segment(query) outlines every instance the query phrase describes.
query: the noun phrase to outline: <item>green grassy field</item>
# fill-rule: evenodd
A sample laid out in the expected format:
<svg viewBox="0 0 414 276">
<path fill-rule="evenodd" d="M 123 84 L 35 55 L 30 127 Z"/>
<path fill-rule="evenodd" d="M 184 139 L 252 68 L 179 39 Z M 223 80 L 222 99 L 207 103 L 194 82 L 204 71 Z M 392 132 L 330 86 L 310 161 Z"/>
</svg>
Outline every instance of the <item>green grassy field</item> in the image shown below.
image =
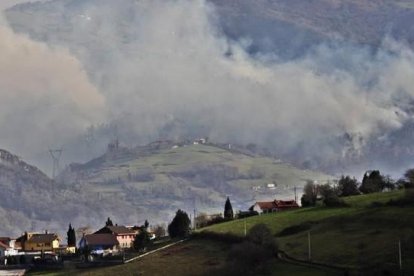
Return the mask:
<svg viewBox="0 0 414 276">
<path fill-rule="evenodd" d="M 401 197 L 402 191 L 395 192 L 383 193 L 350 197 L 345 200 L 351 207 L 333 208 L 316 207 L 263 215 L 248 218 L 244 220 L 237 220 L 204 228 L 202 231 L 211 231 L 221 233 L 232 233 L 238 235 L 244 235 L 245 224 L 248 231 L 253 225 L 260 223 L 266 224 L 276 236 L 280 248 L 293 257 L 304 260 L 308 259 L 308 233 L 310 231 L 312 252 L 312 261 L 352 268 L 364 266 L 383 266 L 393 268 L 397 266 L 398 242 L 401 238 L 403 242 L 403 261 L 408 271 L 414 271 L 414 258 L 412 241 L 414 234 L 414 207 L 391 207 L 387 206 L 377 207 L 371 207 L 372 202 L 386 202 L 391 199 Z M 283 229 L 301 224 L 300 230 L 282 236 L 278 235 Z"/>
<path fill-rule="evenodd" d="M 218 275 L 223 275 L 221 270 L 225 264 L 227 256 L 230 246 L 228 245 L 213 241 L 197 240 L 191 240 L 145 257 L 136 261 L 123 265 L 119 265 L 110 267 L 82 270 L 68 268 L 60 272 L 40 273 L 29 273 L 29 275 L 37 275 L 60 276 L 67 275 L 104 276 L 121 275 L 125 276 L 142 275 L 149 275 L 153 276 L 162 275 L 209 275 L 213 274 Z M 284 276 L 296 275 L 301 276 L 334 276 L 338 274 L 330 270 L 324 270 L 295 265 L 277 261 L 275 260 L 270 270 L 274 271 L 273 275 Z"/>
</svg>

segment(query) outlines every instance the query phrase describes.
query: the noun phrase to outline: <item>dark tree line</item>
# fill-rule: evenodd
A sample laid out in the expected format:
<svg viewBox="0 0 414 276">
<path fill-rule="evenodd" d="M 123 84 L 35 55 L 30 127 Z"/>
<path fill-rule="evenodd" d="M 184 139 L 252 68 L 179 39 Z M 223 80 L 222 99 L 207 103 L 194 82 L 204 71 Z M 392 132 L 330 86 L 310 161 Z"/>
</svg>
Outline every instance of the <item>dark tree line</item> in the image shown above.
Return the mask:
<svg viewBox="0 0 414 276">
<path fill-rule="evenodd" d="M 304 187 L 304 193 L 301 199 L 301 203 L 303 207 L 314 206 L 318 200 L 322 200 L 323 204 L 327 206 L 340 206 L 346 204 L 339 198 L 348 196 L 381 192 L 387 189 L 389 190 L 400 189 L 405 189 L 407 194 L 413 191 L 413 198 L 414 196 L 414 169 L 408 169 L 404 175 L 404 177 L 396 181 L 389 176 L 382 175 L 379 170 L 367 171 L 364 175 L 361 183 L 354 177 L 342 175 L 338 182 L 338 186 L 334 187 L 328 184 L 320 185 L 315 185 L 312 181 L 308 181 Z"/>
</svg>

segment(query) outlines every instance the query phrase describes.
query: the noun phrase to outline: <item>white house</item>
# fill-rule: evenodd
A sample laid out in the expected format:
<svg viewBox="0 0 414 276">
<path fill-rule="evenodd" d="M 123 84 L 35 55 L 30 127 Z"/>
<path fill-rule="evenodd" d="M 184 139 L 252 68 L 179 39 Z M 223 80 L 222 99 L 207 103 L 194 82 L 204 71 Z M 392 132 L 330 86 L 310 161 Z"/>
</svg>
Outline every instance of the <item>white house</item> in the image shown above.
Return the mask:
<svg viewBox="0 0 414 276">
<path fill-rule="evenodd" d="M 299 206 L 296 202 L 295 200 L 273 200 L 275 201 L 263 202 L 257 202 L 252 206 L 248 209 L 251 211 L 255 211 L 260 214 L 264 213 L 268 213 L 280 211 L 284 211 L 285 210 L 299 208 Z"/>
</svg>

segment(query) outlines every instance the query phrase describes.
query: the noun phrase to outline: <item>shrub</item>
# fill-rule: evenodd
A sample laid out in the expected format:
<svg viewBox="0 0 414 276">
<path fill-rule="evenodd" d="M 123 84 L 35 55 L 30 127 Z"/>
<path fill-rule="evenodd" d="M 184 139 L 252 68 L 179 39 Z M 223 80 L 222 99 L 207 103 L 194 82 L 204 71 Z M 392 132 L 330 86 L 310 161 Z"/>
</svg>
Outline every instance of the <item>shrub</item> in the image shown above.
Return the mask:
<svg viewBox="0 0 414 276">
<path fill-rule="evenodd" d="M 257 224 L 251 228 L 247 236 L 247 240 L 255 244 L 263 247 L 269 250 L 270 252 L 275 253 L 277 252 L 277 245 L 273 236 L 269 228 L 264 224 Z"/>
<path fill-rule="evenodd" d="M 133 245 L 134 249 L 136 250 L 140 250 L 144 249 L 151 243 L 150 236 L 146 229 L 144 228 L 135 238 Z"/>
<path fill-rule="evenodd" d="M 245 218 L 253 216 L 259 215 L 257 211 L 248 211 L 246 212 L 241 212 L 237 213 L 236 218 L 239 219 Z"/>
<path fill-rule="evenodd" d="M 277 251 L 277 247 L 271 232 L 267 226 L 263 224 L 258 224 L 249 230 L 246 242 L 234 245 L 230 251 L 227 260 L 227 265 L 225 268 L 225 275 L 271 275 L 271 261 L 275 258 Z"/>
</svg>

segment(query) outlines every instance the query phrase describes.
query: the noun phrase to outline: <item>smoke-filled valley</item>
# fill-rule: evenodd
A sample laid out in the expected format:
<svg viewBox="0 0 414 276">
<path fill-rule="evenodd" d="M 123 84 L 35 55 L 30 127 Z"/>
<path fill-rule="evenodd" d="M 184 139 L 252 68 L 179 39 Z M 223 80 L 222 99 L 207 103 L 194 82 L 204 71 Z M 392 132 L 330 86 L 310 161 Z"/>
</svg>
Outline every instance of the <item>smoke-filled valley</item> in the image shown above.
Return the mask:
<svg viewBox="0 0 414 276">
<path fill-rule="evenodd" d="M 360 177 L 365 169 L 380 168 L 397 175 L 413 164 L 414 30 L 410 26 L 414 13 L 413 7 L 405 1 L 314 1 L 306 5 L 301 1 L 177 1 L 122 0 L 56 0 L 27 3 L 6 10 L 0 22 L 0 146 L 52 175 L 49 149 L 63 149 L 59 182 L 62 202 L 72 198 L 79 206 L 95 207 L 88 202 L 87 198 L 103 198 L 109 189 L 116 199 L 106 209 L 96 211 L 93 224 L 98 223 L 99 217 L 130 209 L 131 216 L 122 218 L 128 222 L 155 204 L 159 210 L 153 216 L 165 220 L 171 211 L 166 212 L 165 199 L 171 200 L 171 208 L 192 208 L 197 197 L 206 210 L 224 199 L 225 194 L 237 194 L 241 198 L 236 202 L 242 209 L 252 200 L 252 187 L 274 181 L 290 187 L 303 185 L 307 179 L 332 179 L 328 175 L 308 171 L 323 171 L 328 174 L 353 173 Z M 206 150 L 210 155 L 185 168 L 172 164 L 167 157 L 178 153 L 167 153 L 178 142 L 209 136 L 214 146 Z M 165 152 L 152 152 L 149 162 L 141 150 L 154 141 L 166 142 Z M 105 154 L 108 144 L 116 138 L 126 151 L 115 159 Z M 230 151 L 215 152 L 216 145 L 240 145 L 241 148 L 250 148 L 247 157 Z M 27 210 L 17 208 L 15 211 L 27 218 L 26 223 L 36 219 L 39 225 L 48 224 L 42 212 L 28 215 Z M 303 170 L 291 167 L 292 176 L 282 176 L 273 170 L 289 162 Z M 15 180 L 8 169 L 2 185 L 12 194 L 11 182 L 26 183 Z M 30 191 L 53 182 L 44 175 L 44 179 L 30 182 Z M 251 158 L 249 161 L 248 171 L 233 159 Z M 198 158 L 199 151 L 181 153 L 188 159 Z M 43 208 L 29 204 L 29 195 L 25 204 L 35 211 Z M 97 160 L 107 160 L 96 167 L 87 167 Z M 249 173 L 259 170 L 260 175 L 253 179 Z M 127 192 L 141 200 L 138 206 Z M 232 164 L 219 168 L 220 162 L 229 161 Z M 56 195 L 45 195 L 44 204 Z M 249 162 L 259 162 L 264 168 L 258 168 Z M 207 182 L 206 173 L 216 176 Z M 126 167 L 131 166 L 135 172 L 127 172 Z M 349 14 L 355 14 L 354 20 L 349 20 Z M 118 199 L 126 205 L 115 205 Z M 256 159 L 267 158 L 263 164 Z M 112 165 L 119 171 L 110 171 Z"/>
<path fill-rule="evenodd" d="M 6 50 L 24 48 L 17 55 L 33 65 L 13 69 L 5 64 L 16 59 L 12 54 L 6 54 L 1 82 L 2 90 L 10 94 L 3 103 L 0 126 L 2 147 L 14 151 L 50 172 L 50 165 L 47 148 L 64 147 L 64 162 L 86 161 L 101 154 L 109 141 L 117 137 L 126 145 L 134 146 L 160 139 L 181 139 L 207 136 L 215 141 L 245 144 L 254 143 L 269 149 L 281 158 L 303 167 L 335 172 L 357 170 L 355 164 L 364 168 L 381 167 L 397 171 L 409 166 L 413 158 L 410 142 L 412 135 L 412 109 L 414 56 L 411 49 L 412 31 L 390 14 L 404 14 L 406 19 L 414 12 L 408 4 L 386 2 L 376 4 L 328 1 L 303 6 L 295 2 L 275 1 L 254 4 L 249 1 L 116 1 L 93 1 L 60 0 L 19 5 L 6 11 L 7 21 L 15 32 L 28 35 L 33 41 L 4 27 L 1 42 Z M 21 71 L 20 79 L 34 78 L 40 86 L 23 87 L 32 81 L 17 82 L 6 73 Z M 343 22 L 344 7 L 359 16 L 352 22 Z M 305 9 L 317 10 L 325 6 L 327 16 L 312 17 Z M 55 61 L 59 69 L 47 64 L 49 58 Z M 24 102 L 33 103 L 46 108 L 34 108 Z M 29 47 L 40 48 L 42 52 L 31 51 Z"/>
</svg>

